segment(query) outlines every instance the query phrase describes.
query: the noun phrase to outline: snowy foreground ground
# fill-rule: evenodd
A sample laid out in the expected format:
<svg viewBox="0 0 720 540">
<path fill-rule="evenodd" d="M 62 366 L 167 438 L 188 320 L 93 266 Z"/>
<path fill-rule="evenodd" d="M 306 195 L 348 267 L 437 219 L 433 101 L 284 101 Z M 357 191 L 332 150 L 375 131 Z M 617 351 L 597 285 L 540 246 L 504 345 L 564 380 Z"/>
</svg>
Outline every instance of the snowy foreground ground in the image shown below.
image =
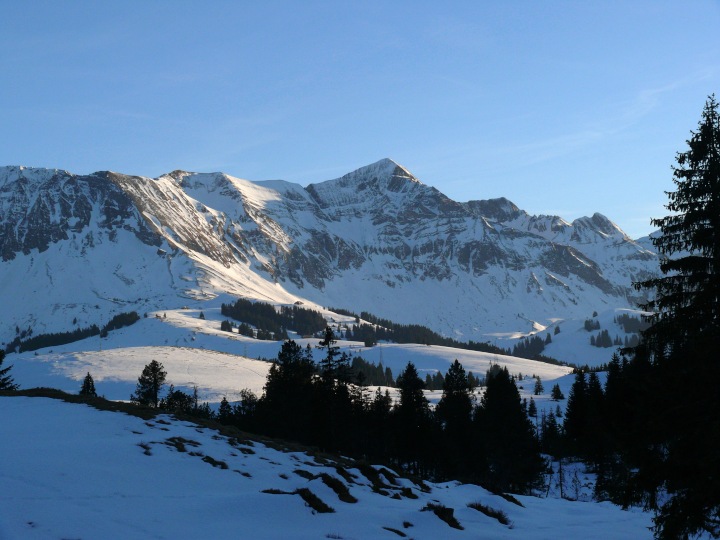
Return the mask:
<svg viewBox="0 0 720 540">
<path fill-rule="evenodd" d="M 473 485 L 427 483 L 428 493 L 409 480 L 383 477 L 386 495 L 371 491 L 372 481 L 350 463 L 343 478 L 334 464 L 300 452 L 281 452 L 256 442 L 230 439 L 212 430 L 164 415 L 150 420 L 45 398 L 0 397 L 0 540 L 31 539 L 260 538 L 313 539 L 415 538 L 552 539 L 650 539 L 650 515 L 637 511 L 623 511 L 608 503 L 573 502 L 550 498 L 518 497 L 524 508 Z M 463 530 L 452 528 L 430 511 L 420 511 L 429 503 L 439 503 L 452 509 Z M 332 513 L 315 513 L 294 490 L 306 487 L 336 511 Z M 342 502 L 320 476 L 323 472 L 345 483 L 357 503 Z M 466 505 L 475 501 L 506 513 L 512 523 L 509 527 Z M 289 494 L 262 493 L 272 488 Z"/>
</svg>

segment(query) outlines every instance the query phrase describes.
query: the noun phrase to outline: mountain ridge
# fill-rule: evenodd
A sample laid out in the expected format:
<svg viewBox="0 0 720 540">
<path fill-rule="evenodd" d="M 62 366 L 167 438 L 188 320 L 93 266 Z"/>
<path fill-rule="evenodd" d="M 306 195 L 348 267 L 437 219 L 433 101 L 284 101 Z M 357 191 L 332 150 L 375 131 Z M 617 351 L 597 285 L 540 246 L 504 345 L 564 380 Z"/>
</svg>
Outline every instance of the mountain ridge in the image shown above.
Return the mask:
<svg viewBox="0 0 720 540">
<path fill-rule="evenodd" d="M 305 301 L 368 311 L 400 322 L 424 324 L 454 338 L 485 340 L 497 332 L 528 331 L 527 320 L 547 326 L 552 319 L 578 317 L 598 309 L 633 307 L 639 299 L 631 284 L 657 272 L 657 254 L 631 239 L 608 218 L 598 213 L 569 222 L 558 216 L 531 216 L 505 198 L 456 202 L 416 178 L 405 168 L 390 159 L 384 159 L 337 178 L 303 186 L 280 180 L 253 182 L 221 173 L 198 173 L 176 170 L 153 179 L 108 171 L 79 176 L 59 169 L 0 167 L 0 247 L 2 275 L 29 272 L 50 288 L 50 279 L 31 269 L 29 260 L 41 259 L 56 244 L 59 252 L 72 253 L 83 263 L 66 272 L 109 272 L 108 283 L 129 293 L 129 284 L 143 281 L 143 267 L 156 266 L 156 257 L 165 269 L 151 279 L 164 302 L 174 297 L 173 306 L 192 300 L 203 303 L 224 294 L 281 302 Z M 13 309 L 1 339 L 12 329 L 38 318 L 28 309 Z M 157 302 L 149 300 L 138 308 L 162 308 Z M 139 268 L 129 262 L 138 253 L 143 253 Z M 104 300 L 101 311 L 111 313 L 115 307 Z M 45 266 L 63 267 L 54 257 Z M 3 296 L 16 294 L 2 286 Z"/>
</svg>

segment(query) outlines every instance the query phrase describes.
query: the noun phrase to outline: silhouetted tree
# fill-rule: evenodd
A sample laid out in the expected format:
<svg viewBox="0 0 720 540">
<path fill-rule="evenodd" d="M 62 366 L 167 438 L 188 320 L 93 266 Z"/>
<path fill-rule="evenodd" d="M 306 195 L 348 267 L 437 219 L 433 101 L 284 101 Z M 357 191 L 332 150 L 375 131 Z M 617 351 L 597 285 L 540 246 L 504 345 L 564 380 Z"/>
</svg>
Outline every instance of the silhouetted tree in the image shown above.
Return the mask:
<svg viewBox="0 0 720 540">
<path fill-rule="evenodd" d="M 429 424 L 430 412 L 429 403 L 423 394 L 424 383 L 419 377 L 416 367 L 412 362 L 408 362 L 406 368 L 397 378 L 396 382 L 400 397 L 399 402 L 394 409 L 395 429 L 398 457 L 405 463 L 409 464 L 415 473 L 421 471 L 421 460 L 424 456 L 423 450 L 426 445 L 429 432 Z"/>
<path fill-rule="evenodd" d="M 717 420 L 720 398 L 717 386 L 720 370 L 717 352 L 720 348 L 720 115 L 714 94 L 707 99 L 698 128 L 687 142 L 688 150 L 677 154 L 673 173 L 676 190 L 668 193 L 669 216 L 651 221 L 662 233 L 651 240 L 660 254 L 662 276 L 637 283 L 636 288 L 652 290 L 651 300 L 641 307 L 654 313 L 650 320 L 653 325 L 642 333 L 643 341 L 636 351 L 646 351 L 651 364 L 649 386 L 654 388 L 646 405 L 649 429 L 639 447 L 658 449 L 640 456 L 636 463 L 638 470 L 634 481 L 644 495 L 644 503 L 658 509 L 655 533 L 662 538 L 683 538 L 705 531 L 720 537 L 720 462 L 717 458 L 717 445 L 706 442 L 720 440 L 720 424 Z M 667 495 L 661 500 L 656 497 L 660 489 Z"/>
<path fill-rule="evenodd" d="M 80 395 L 88 397 L 97 397 L 97 395 L 93 379 L 89 372 L 88 372 L 86 376 L 83 381 L 79 394 Z"/>
<path fill-rule="evenodd" d="M 196 397 L 177 389 L 171 384 L 165 397 L 159 401 L 159 408 L 165 409 L 171 412 L 176 413 L 192 414 L 201 416 L 205 416 L 205 412 L 200 410 L 196 404 Z"/>
<path fill-rule="evenodd" d="M 576 373 L 575 380 L 571 388 L 565 413 L 564 430 L 569 446 L 572 452 L 579 453 L 583 442 L 583 435 L 586 429 L 587 415 L 587 383 L 585 373 L 581 370 Z"/>
<path fill-rule="evenodd" d="M 242 389 L 239 394 L 239 399 L 233 407 L 233 419 L 235 424 L 241 429 L 250 431 L 254 431 L 258 428 L 257 423 L 257 413 L 259 401 L 258 397 L 250 389 Z"/>
<path fill-rule="evenodd" d="M 443 394 L 436 408 L 436 417 L 440 421 L 443 432 L 443 440 L 445 455 L 443 462 L 447 473 L 451 476 L 461 473 L 466 469 L 466 461 L 473 458 L 470 447 L 471 418 L 473 406 L 470 383 L 463 367 L 458 360 L 455 360 L 444 377 Z"/>
<path fill-rule="evenodd" d="M 262 423 L 270 435 L 287 438 L 303 442 L 310 442 L 312 421 L 311 404 L 314 390 L 312 383 L 315 367 L 311 357 L 293 340 L 284 341 L 276 360 L 270 368 L 267 378 L 263 395 L 258 402 L 258 414 Z"/>
<path fill-rule="evenodd" d="M 487 469 L 484 474 L 484 481 L 488 487 L 502 491 L 525 492 L 538 483 L 545 464 L 539 453 L 539 446 L 534 434 L 533 427 L 523 409 L 517 388 L 507 369 L 495 366 L 486 373 L 486 390 L 476 411 L 475 418 L 487 463 Z"/>
<path fill-rule="evenodd" d="M 159 404 L 159 397 L 160 391 L 165 382 L 167 373 L 164 370 L 163 365 L 155 360 L 152 360 L 149 364 L 145 366 L 141 375 L 138 379 L 135 393 L 131 395 L 130 400 L 135 403 L 157 408 Z"/>
<path fill-rule="evenodd" d="M 537 407 L 535 403 L 533 398 L 531 397 L 528 405 L 528 409 L 527 413 L 529 417 L 533 418 L 537 417 Z"/>
<path fill-rule="evenodd" d="M 219 422 L 224 423 L 230 423 L 233 418 L 233 409 L 230 405 L 226 397 L 227 396 L 223 396 L 218 409 L 217 418 Z"/>
</svg>

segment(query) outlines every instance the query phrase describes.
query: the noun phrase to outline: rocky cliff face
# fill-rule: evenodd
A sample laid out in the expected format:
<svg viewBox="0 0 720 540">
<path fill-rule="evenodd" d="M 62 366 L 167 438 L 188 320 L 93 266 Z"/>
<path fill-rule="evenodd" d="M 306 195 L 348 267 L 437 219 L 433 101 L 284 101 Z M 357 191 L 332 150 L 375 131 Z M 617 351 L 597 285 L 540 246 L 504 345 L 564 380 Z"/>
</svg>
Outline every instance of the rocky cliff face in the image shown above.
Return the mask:
<svg viewBox="0 0 720 540">
<path fill-rule="evenodd" d="M 569 223 L 556 216 L 530 216 L 506 199 L 457 202 L 421 182 L 400 165 L 385 159 L 336 179 L 303 187 L 282 181 L 250 182 L 219 173 L 203 174 L 176 171 L 155 179 L 104 172 L 81 177 L 64 171 L 10 167 L 0 168 L 0 277 L 20 271 L 16 260 L 46 253 L 52 246 L 75 245 L 90 273 L 96 266 L 98 236 L 117 243 L 118 231 L 124 231 L 117 257 L 140 251 L 166 258 L 167 278 L 162 286 L 182 298 L 211 298 L 224 292 L 284 302 L 303 297 L 324 305 L 371 311 L 400 321 L 421 323 L 464 339 L 482 339 L 489 332 L 510 332 L 539 321 L 585 314 L 604 307 L 632 306 L 636 299 L 631 283 L 657 271 L 657 257 L 652 251 L 628 238 L 616 225 L 600 214 Z M 143 268 L 126 267 L 122 273 L 133 281 L 142 279 Z"/>
<path fill-rule="evenodd" d="M 65 171 L 16 167 L 8 167 L 0 170 L 0 251 L 3 261 L 13 260 L 18 253 L 29 254 L 33 250 L 40 252 L 47 250 L 50 244 L 69 240 L 69 234 L 78 233 L 88 229 L 92 221 L 102 229 L 111 233 L 116 226 L 132 231 L 140 241 L 150 245 L 160 245 L 160 236 L 153 234 L 139 214 L 134 202 L 121 188 L 112 181 L 112 173 L 103 172 L 88 176 L 76 176 Z"/>
</svg>

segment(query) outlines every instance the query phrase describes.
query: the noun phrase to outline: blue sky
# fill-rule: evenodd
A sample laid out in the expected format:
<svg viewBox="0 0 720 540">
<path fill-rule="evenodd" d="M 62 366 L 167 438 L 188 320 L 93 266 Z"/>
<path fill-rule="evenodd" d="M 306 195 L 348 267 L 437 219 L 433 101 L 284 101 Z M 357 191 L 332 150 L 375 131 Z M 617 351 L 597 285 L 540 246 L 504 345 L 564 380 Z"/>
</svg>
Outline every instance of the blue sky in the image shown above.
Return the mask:
<svg viewBox="0 0 720 540">
<path fill-rule="evenodd" d="M 82 174 L 105 169 L 153 177 L 172 170 L 220 171 L 251 180 L 283 178 L 304 185 L 336 177 L 387 156 L 397 161 L 426 183 L 459 201 L 505 196 L 530 213 L 557 214 L 569 220 L 600 211 L 635 238 L 651 231 L 649 218 L 664 216 L 665 191 L 673 188 L 670 165 L 699 121 L 706 95 L 720 92 L 720 1 L 455 1 L 199 2 L 169 1 L 45 2 L 0 0 L 0 164 L 59 168 Z"/>
</svg>

